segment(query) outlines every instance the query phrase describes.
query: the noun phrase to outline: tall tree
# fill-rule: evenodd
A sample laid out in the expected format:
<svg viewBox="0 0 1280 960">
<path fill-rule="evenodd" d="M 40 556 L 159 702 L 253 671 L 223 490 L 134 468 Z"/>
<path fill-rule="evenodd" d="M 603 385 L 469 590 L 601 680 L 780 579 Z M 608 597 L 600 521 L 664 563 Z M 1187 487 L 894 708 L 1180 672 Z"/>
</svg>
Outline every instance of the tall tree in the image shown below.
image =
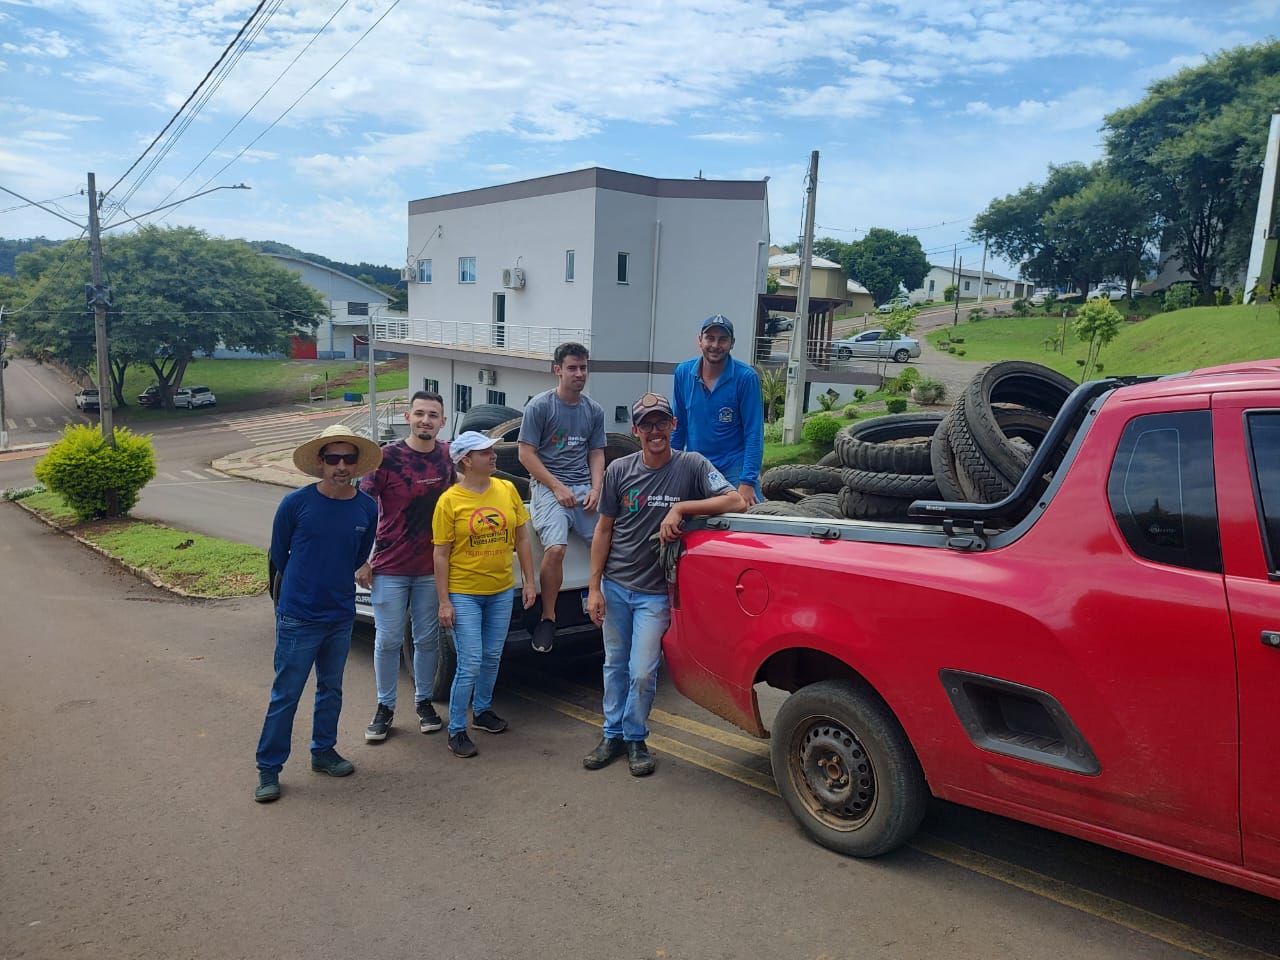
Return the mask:
<svg viewBox="0 0 1280 960">
<path fill-rule="evenodd" d="M 1141 194 L 1134 187 L 1103 173 L 1075 193 L 1054 202 L 1042 219 L 1044 232 L 1063 270 L 1069 272 L 1071 280 L 1080 291 L 1087 291 L 1093 282 L 1117 275 L 1125 279 L 1127 294 L 1131 296 L 1134 276 L 1145 274 L 1154 261 L 1149 250 L 1159 234 L 1157 219 Z"/>
<path fill-rule="evenodd" d="M 123 373 L 131 363 L 151 368 L 167 405 L 181 381 L 188 364 L 197 355 L 211 355 L 217 347 L 288 353 L 292 336 L 312 334 L 326 310 L 323 299 L 296 276 L 242 242 L 212 238 L 197 229 L 146 227 L 130 235 L 104 237 L 102 247 L 104 270 L 115 299 L 108 313 L 111 388 L 118 404 L 123 405 Z M 87 366 L 93 355 L 93 319 L 85 304 L 84 285 L 88 282 L 90 266 L 84 243 L 71 242 L 18 257 L 18 277 L 39 292 L 32 303 L 14 317 L 15 331 L 29 352 L 50 354 L 72 365 Z"/>
<path fill-rule="evenodd" d="M 1147 194 L 1163 219 L 1163 243 L 1205 294 L 1243 264 L 1260 185 L 1259 165 L 1264 155 L 1269 116 L 1280 101 L 1280 41 L 1273 40 L 1218 53 L 1201 66 L 1187 69 L 1151 85 L 1143 101 L 1106 116 L 1104 126 L 1109 163 L 1116 174 Z"/>
<path fill-rule="evenodd" d="M 872 227 L 863 238 L 845 245 L 840 262 L 848 276 L 865 286 L 877 303 L 883 303 L 899 292 L 900 284 L 909 290 L 920 287 L 930 267 L 918 239 L 914 236 L 882 228 Z"/>
</svg>

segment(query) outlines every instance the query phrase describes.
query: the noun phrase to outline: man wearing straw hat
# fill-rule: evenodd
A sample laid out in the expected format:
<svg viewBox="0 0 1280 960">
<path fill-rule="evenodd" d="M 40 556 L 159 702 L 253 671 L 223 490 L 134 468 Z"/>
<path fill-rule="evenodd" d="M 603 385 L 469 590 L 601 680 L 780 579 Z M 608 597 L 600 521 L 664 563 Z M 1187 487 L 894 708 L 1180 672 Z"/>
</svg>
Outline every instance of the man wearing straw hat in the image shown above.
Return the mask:
<svg viewBox="0 0 1280 960">
<path fill-rule="evenodd" d="M 305 685 L 314 666 L 316 682 L 311 744 L 311 766 L 317 772 L 340 778 L 354 773 L 354 765 L 335 751 L 342 696 L 342 678 L 349 649 L 355 615 L 353 574 L 368 559 L 375 535 L 378 515 L 376 502 L 351 484 L 354 479 L 378 468 L 382 457 L 380 446 L 337 423 L 293 451 L 294 465 L 319 481 L 288 493 L 281 501 L 274 518 L 270 549 L 271 564 L 282 574 L 276 612 L 275 678 L 256 756 L 260 780 L 253 799 L 268 803 L 280 797 L 279 775 L 290 753 L 294 716 Z"/>
</svg>

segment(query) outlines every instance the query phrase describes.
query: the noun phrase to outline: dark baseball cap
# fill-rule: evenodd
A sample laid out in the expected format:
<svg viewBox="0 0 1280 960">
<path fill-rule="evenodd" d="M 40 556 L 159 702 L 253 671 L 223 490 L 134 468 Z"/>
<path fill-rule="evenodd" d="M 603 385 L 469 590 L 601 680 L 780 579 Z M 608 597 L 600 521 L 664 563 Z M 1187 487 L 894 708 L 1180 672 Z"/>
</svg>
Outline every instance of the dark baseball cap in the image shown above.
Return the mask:
<svg viewBox="0 0 1280 960">
<path fill-rule="evenodd" d="M 659 412 L 668 417 L 673 417 L 673 412 L 669 402 L 664 396 L 654 393 L 646 393 L 633 404 L 632 411 L 632 419 L 633 425 L 639 424 L 642 419 L 650 413 Z"/>
<path fill-rule="evenodd" d="M 716 314 L 705 319 L 702 323 L 700 329 L 700 333 L 706 331 L 712 327 L 720 327 L 724 329 L 731 339 L 735 337 L 734 330 L 732 322 L 726 317 L 720 314 Z"/>
</svg>

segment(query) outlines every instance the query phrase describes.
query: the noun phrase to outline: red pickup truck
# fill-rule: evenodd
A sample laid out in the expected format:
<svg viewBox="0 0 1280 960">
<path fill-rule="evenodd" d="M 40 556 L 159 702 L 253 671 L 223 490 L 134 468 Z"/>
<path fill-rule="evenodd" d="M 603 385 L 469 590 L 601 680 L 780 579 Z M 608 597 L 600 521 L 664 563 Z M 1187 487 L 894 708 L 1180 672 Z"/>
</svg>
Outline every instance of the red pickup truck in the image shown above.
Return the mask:
<svg viewBox="0 0 1280 960">
<path fill-rule="evenodd" d="M 906 841 L 921 822 L 930 795 L 1064 832 L 1280 899 L 1280 359 L 1148 379 L 1098 381 L 1076 388 L 1058 414 L 1015 490 L 999 504 L 916 502 L 909 523 L 734 515 L 693 522 L 670 566 L 674 619 L 663 644 L 670 672 L 682 694 L 757 736 L 771 738 L 772 767 L 780 793 L 805 831 L 821 844 L 854 856 L 877 856 Z M 761 682 L 790 692 L 767 731 L 754 687 Z"/>
</svg>

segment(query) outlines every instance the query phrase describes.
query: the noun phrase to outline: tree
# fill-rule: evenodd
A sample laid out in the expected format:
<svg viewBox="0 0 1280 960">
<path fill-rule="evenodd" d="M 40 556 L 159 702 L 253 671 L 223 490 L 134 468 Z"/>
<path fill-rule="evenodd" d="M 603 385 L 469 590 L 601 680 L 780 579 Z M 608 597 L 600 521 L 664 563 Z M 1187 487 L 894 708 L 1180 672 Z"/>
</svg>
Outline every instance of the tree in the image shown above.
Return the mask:
<svg viewBox="0 0 1280 960">
<path fill-rule="evenodd" d="M 1080 309 L 1079 313 L 1072 325 L 1077 338 L 1088 343 L 1085 360 L 1079 361 L 1082 367 L 1081 382 L 1083 383 L 1091 372 L 1101 372 L 1102 366 L 1097 362 L 1102 347 L 1114 340 L 1119 331 L 1122 318 L 1108 298 L 1100 297 L 1086 302 Z"/>
<path fill-rule="evenodd" d="M 191 359 L 224 348 L 287 353 L 294 335 L 310 335 L 327 309 L 320 294 L 303 284 L 300 278 L 242 242 L 213 238 L 194 228 L 147 227 L 127 235 L 102 238 L 103 269 L 115 299 L 108 313 L 110 384 L 117 404 L 124 405 L 123 373 L 133 363 L 152 369 L 165 404 L 169 407 Z M 31 304 L 14 316 L 14 329 L 29 353 L 51 355 L 73 366 L 89 366 L 94 352 L 93 318 L 85 303 L 84 287 L 91 273 L 85 244 L 70 242 L 19 256 L 17 266 L 19 278 L 39 292 Z"/>
<path fill-rule="evenodd" d="M 930 266 L 918 240 L 914 236 L 876 227 L 869 230 L 864 238 L 841 246 L 840 264 L 848 276 L 865 286 L 877 303 L 884 303 L 899 291 L 900 284 L 910 290 L 921 286 Z M 839 244 L 824 239 L 824 243 Z"/>
<path fill-rule="evenodd" d="M 1280 41 L 1269 41 L 1218 53 L 1201 66 L 1189 68 L 1152 84 L 1142 102 L 1107 115 L 1103 127 L 1108 158 L 1113 171 L 1145 194 L 1161 217 L 1165 250 L 1177 257 L 1203 294 L 1208 294 L 1220 278 L 1239 269 L 1247 259 L 1247 248 L 1260 186 L 1259 165 L 1264 155 L 1269 116 L 1280 99 Z"/>
</svg>

